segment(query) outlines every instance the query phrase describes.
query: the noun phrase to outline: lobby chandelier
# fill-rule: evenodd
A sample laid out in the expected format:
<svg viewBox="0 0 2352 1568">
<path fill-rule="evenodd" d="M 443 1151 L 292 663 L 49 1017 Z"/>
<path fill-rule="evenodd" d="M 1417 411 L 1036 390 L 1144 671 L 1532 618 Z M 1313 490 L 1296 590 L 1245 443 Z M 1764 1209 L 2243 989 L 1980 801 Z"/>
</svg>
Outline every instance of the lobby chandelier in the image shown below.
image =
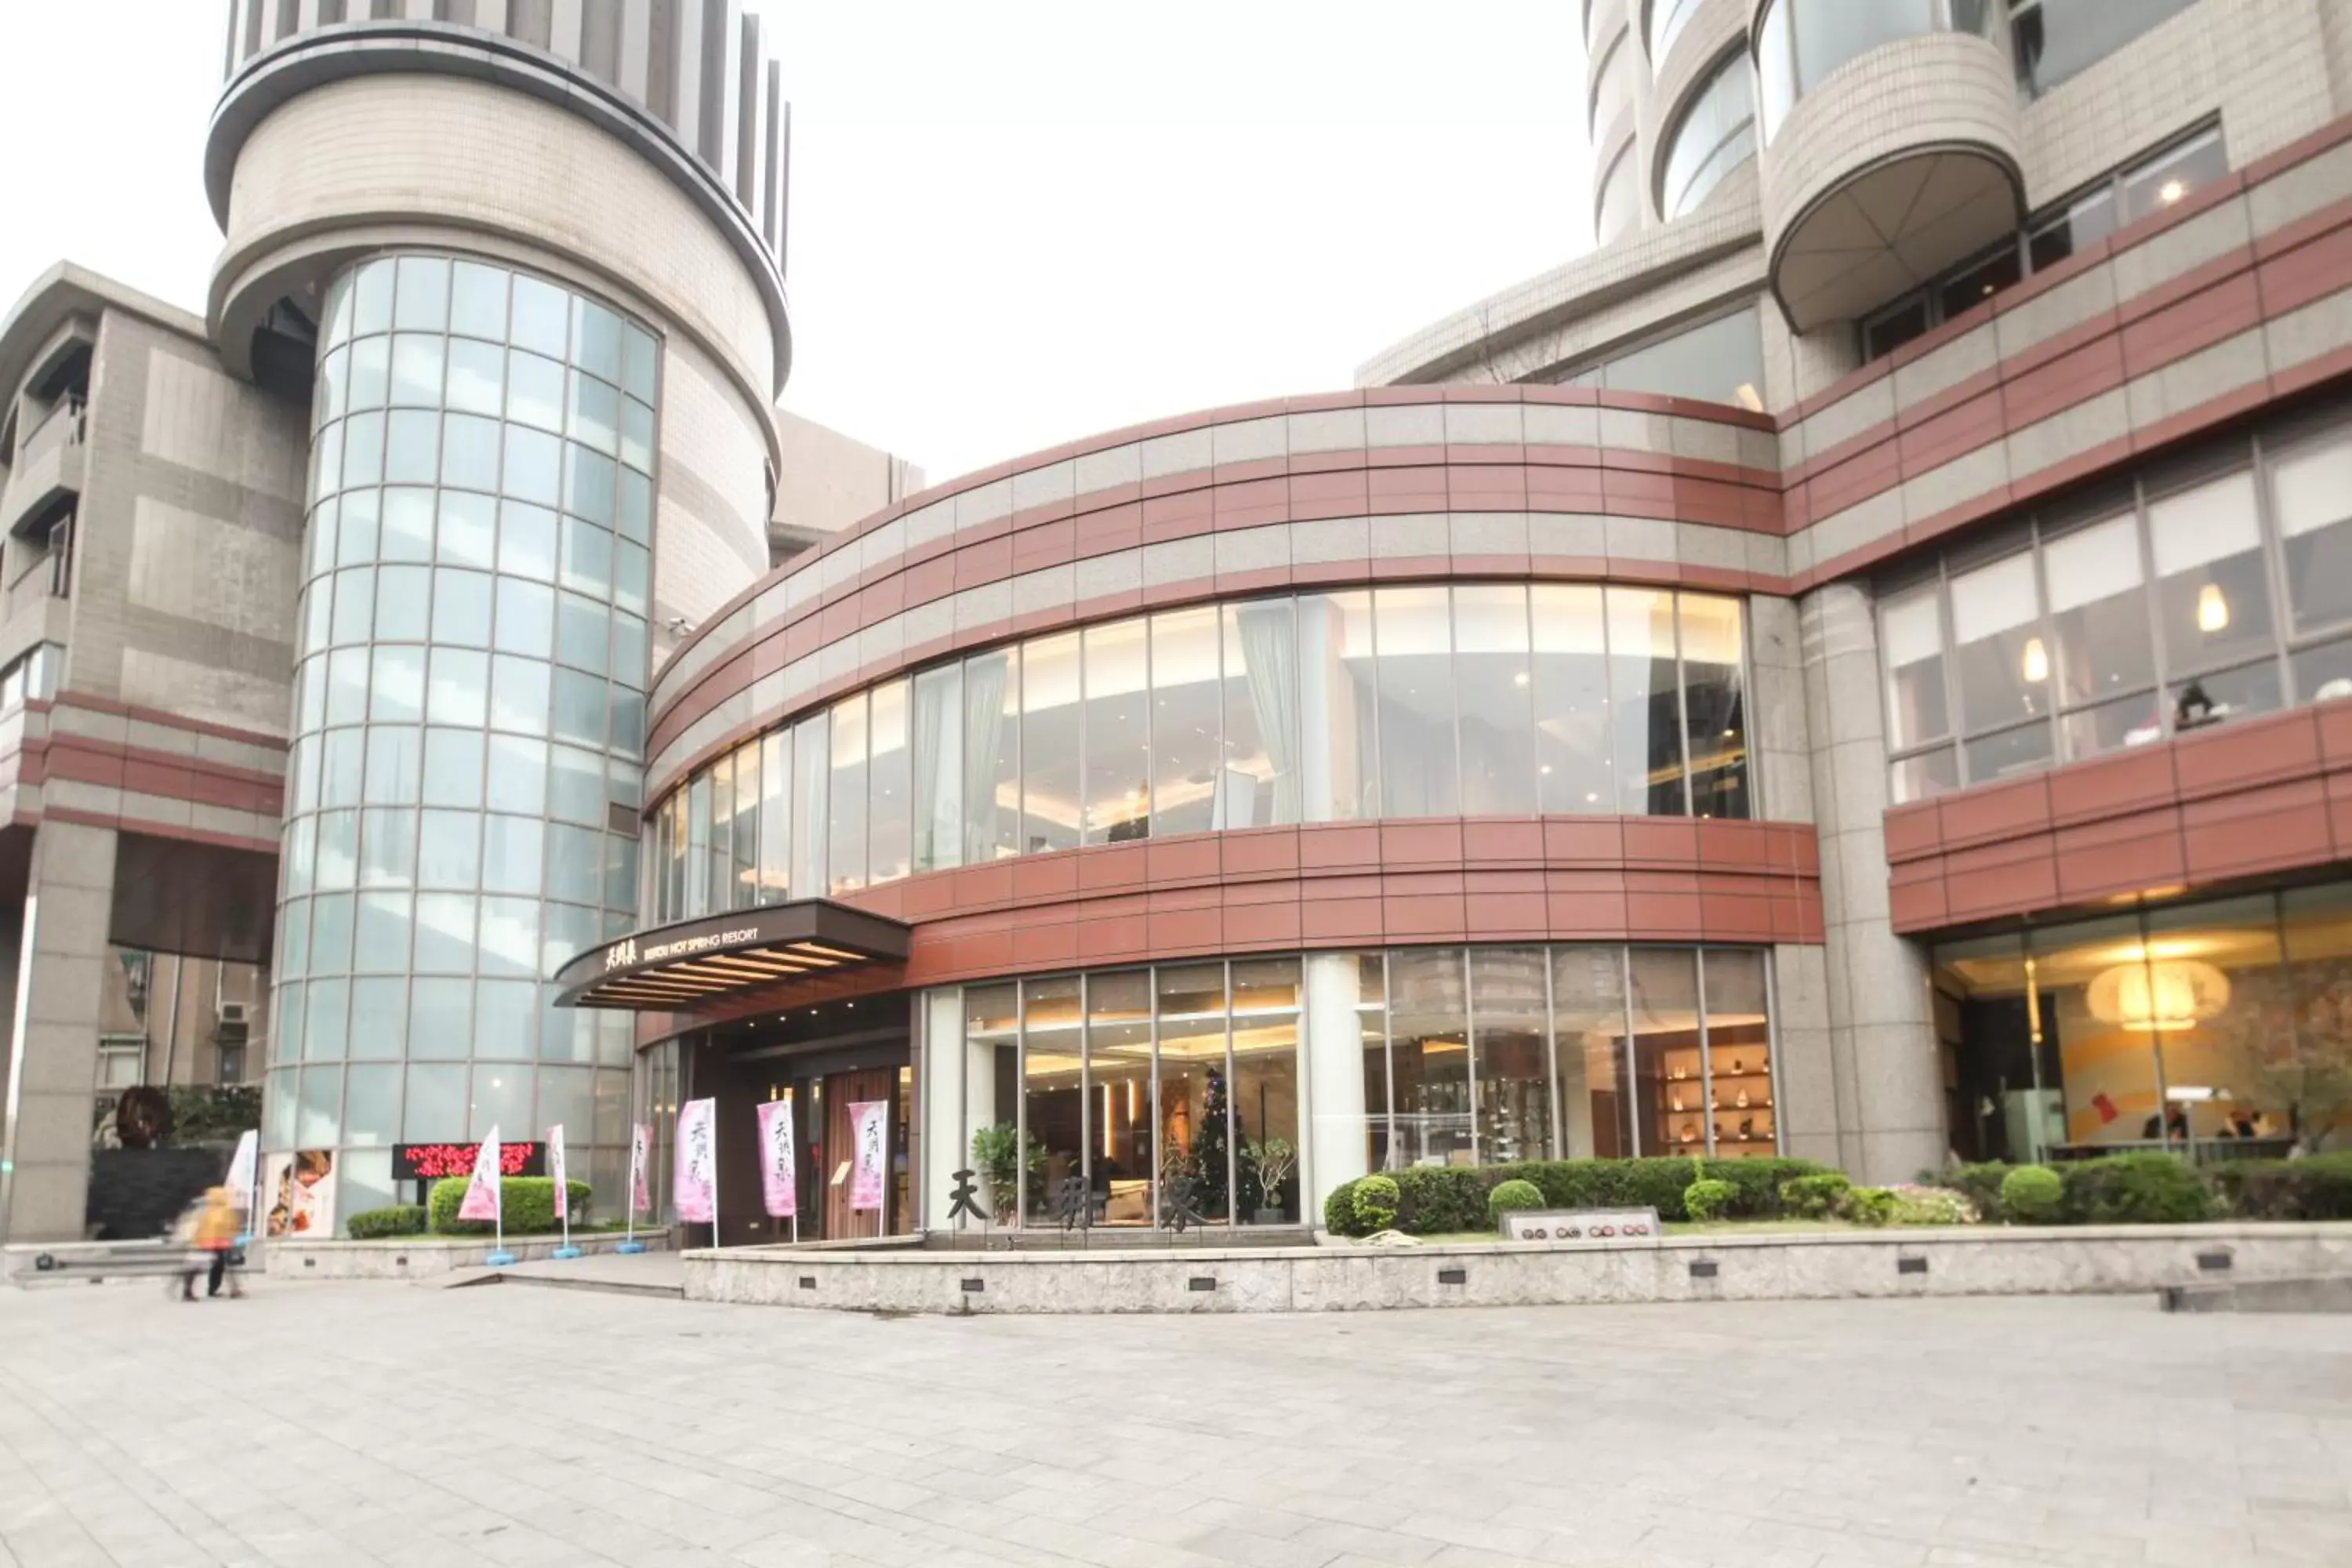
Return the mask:
<svg viewBox="0 0 2352 1568">
<path fill-rule="evenodd" d="M 2118 965 L 2095 975 L 2087 989 L 2086 1004 L 2093 1016 L 2105 1023 L 2136 1032 L 2175 1032 L 2187 1030 L 2221 1014 L 2228 1005 L 2231 988 L 2226 973 L 2211 963 L 2191 960 L 2156 960 Z"/>
</svg>

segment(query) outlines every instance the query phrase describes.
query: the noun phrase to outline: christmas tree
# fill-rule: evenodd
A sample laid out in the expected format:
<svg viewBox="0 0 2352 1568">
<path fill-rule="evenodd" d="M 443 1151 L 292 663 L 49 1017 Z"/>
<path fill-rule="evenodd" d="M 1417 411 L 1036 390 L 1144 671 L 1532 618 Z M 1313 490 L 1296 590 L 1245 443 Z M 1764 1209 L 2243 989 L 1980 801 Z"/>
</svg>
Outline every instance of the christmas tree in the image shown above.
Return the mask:
<svg viewBox="0 0 2352 1568">
<path fill-rule="evenodd" d="M 1194 1136 L 1192 1154 L 1200 1185 L 1200 1210 L 1204 1218 L 1222 1219 L 1229 1217 L 1230 1142 L 1228 1129 L 1228 1090 L 1223 1072 L 1213 1068 L 1206 1072 L 1205 1103 Z"/>
</svg>

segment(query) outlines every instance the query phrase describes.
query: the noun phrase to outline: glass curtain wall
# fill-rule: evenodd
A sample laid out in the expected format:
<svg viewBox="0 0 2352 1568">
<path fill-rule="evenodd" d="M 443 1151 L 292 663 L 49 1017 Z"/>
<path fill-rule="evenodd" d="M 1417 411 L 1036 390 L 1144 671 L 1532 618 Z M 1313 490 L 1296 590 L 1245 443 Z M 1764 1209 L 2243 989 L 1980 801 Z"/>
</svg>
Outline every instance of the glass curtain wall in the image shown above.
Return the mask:
<svg viewBox="0 0 2352 1568">
<path fill-rule="evenodd" d="M 2239 439 L 2089 500 L 2021 521 L 2006 545 L 1945 563 L 1933 577 L 1885 592 L 1879 610 L 1895 799 L 1898 802 L 2134 747 L 2288 706 L 2352 695 L 2352 441 L 2340 418 Z"/>
<path fill-rule="evenodd" d="M 273 1148 L 332 1151 L 346 1194 L 386 1194 L 392 1142 L 538 1137 L 557 1122 L 605 1213 L 619 1204 L 632 1040 L 626 1016 L 556 1009 L 547 976 L 576 953 L 635 924 L 639 840 L 607 825 L 637 815 L 646 713 L 657 341 L 600 302 L 527 274 L 446 255 L 372 258 L 338 277 L 328 290 L 320 339 L 278 942 L 277 1028 L 268 1080 Z M 740 803 L 732 756 L 695 782 L 689 822 L 659 824 L 654 839 L 675 858 L 678 896 L 732 897 Z M 727 829 L 712 837 L 713 798 Z"/>
<path fill-rule="evenodd" d="M 1938 1030 L 1952 1060 L 1955 1144 L 1971 1159 L 2062 1160 L 2140 1148 L 2174 1148 L 2201 1159 L 2265 1156 L 2341 1144 L 2352 1115 L 2352 884 L 2336 883 L 2184 904 L 1941 945 L 1932 953 Z"/>
<path fill-rule="evenodd" d="M 930 994 L 928 1082 L 954 1108 L 938 1125 L 986 1179 L 996 1223 L 1043 1226 L 1173 1225 L 1312 1223 L 1323 1195 L 1353 1174 L 1407 1166 L 1687 1152 L 1730 1158 L 1773 1153 L 1779 1148 L 1768 965 L 1762 950 L 1568 945 L 1412 949 L 1213 961 L 1028 979 Z"/>
<path fill-rule="evenodd" d="M 858 692 L 704 767 L 657 808 L 648 840 L 657 861 L 648 884 L 652 924 L 796 897 L 845 894 L 908 875 L 1014 856 L 1178 834 L 1305 822 L 1548 813 L 1750 816 L 1754 810 L 1746 743 L 1744 606 L 1731 597 L 1580 584 L 1461 584 L 1333 592 L 1183 609 L 1028 640 Z"/>
</svg>

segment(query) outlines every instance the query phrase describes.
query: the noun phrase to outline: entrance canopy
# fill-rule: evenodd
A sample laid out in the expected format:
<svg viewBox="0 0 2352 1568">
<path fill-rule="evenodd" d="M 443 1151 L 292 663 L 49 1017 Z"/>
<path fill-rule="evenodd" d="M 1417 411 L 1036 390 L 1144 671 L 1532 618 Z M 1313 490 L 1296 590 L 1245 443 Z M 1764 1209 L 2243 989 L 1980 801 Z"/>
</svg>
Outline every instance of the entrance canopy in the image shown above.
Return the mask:
<svg viewBox="0 0 2352 1568">
<path fill-rule="evenodd" d="M 908 927 L 901 922 L 824 900 L 728 912 L 639 931 L 588 950 L 564 965 L 557 974 L 558 1005 L 635 1011 L 687 1011 L 788 984 L 797 979 L 835 975 L 870 965 L 902 963 L 908 952 Z"/>
</svg>

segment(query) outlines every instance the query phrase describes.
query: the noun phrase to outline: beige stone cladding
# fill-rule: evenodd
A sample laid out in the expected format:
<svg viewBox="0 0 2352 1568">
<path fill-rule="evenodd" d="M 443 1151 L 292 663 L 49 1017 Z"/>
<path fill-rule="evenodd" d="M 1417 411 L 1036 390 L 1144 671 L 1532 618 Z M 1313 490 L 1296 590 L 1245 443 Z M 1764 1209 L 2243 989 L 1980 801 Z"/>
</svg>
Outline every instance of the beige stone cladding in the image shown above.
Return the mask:
<svg viewBox="0 0 2352 1568">
<path fill-rule="evenodd" d="M 2204 121 L 2220 117 L 2232 167 L 2261 159 L 2352 109 L 2352 59 L 2347 59 L 2340 0 L 2202 0 L 2123 47 L 2036 100 L 2023 111 L 2021 144 L 2029 202 L 2037 206 L 2054 201 L 2145 149 Z"/>
<path fill-rule="evenodd" d="M 782 455 L 774 517 L 789 542 L 838 532 L 923 488 L 922 469 L 906 460 L 780 407 L 773 411 Z"/>
<path fill-rule="evenodd" d="M 709 357 L 689 341 L 674 337 L 666 342 L 656 480 L 654 579 L 654 662 L 657 668 L 682 635 L 696 627 L 769 568 L 768 501 L 764 478 L 770 425 L 744 404 Z"/>
<path fill-rule="evenodd" d="M 305 408 L 224 374 L 205 345 L 126 311 L 110 310 L 102 320 L 91 384 L 89 480 L 79 518 L 64 689 L 240 731 L 283 735 L 289 719 L 307 445 Z"/>
<path fill-rule="evenodd" d="M 68 823 L 47 823 L 35 835 L 23 917 L 16 1016 L 11 1055 L 5 1121 L 0 1138 L 12 1164 L 0 1167 L 0 1227 L 13 1243 L 81 1237 L 90 1147 L 91 1089 L 97 1077 L 98 1037 L 118 839 L 113 829 Z"/>
<path fill-rule="evenodd" d="M 777 348 L 761 291 L 742 258 L 679 187 L 618 139 L 559 108 L 516 91 L 457 77 L 406 73 L 346 79 L 299 94 L 271 113 L 243 144 L 231 186 L 226 248 L 215 272 L 208 317 L 219 331 L 286 294 L 318 286 L 355 255 L 419 243 L 450 245 L 469 234 L 483 237 L 485 249 L 542 268 L 626 306 L 642 300 L 658 326 L 686 334 L 733 383 L 750 408 L 765 410 L 775 374 Z"/>
</svg>

